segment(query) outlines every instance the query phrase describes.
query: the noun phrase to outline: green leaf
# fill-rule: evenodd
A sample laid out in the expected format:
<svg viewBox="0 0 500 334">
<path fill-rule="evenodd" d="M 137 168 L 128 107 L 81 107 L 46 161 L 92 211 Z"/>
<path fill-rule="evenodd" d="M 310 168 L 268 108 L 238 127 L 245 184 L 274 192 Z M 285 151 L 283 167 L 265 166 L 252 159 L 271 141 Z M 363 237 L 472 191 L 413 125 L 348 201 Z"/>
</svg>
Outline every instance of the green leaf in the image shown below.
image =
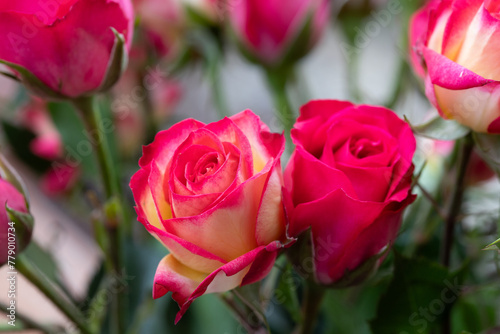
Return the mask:
<svg viewBox="0 0 500 334">
<path fill-rule="evenodd" d="M 338 290 L 336 289 L 330 289 L 325 298 L 325 308 L 326 314 L 336 316 L 328 316 L 325 325 L 326 329 L 323 333 L 348 334 L 370 334 L 371 332 L 367 321 L 375 316 L 378 302 L 382 294 L 386 289 L 388 284 L 387 280 L 375 284 Z"/>
<path fill-rule="evenodd" d="M 440 140 L 446 140 L 450 141 L 459 139 L 465 137 L 470 131 L 470 129 L 453 120 L 446 120 L 439 116 L 438 116 L 428 122 L 420 125 L 412 125 L 405 116 L 405 119 L 410 125 L 415 134 L 419 135 L 433 139 Z"/>
<path fill-rule="evenodd" d="M 39 268 L 51 281 L 56 283 L 66 294 L 69 298 L 71 295 L 67 290 L 66 286 L 61 282 L 61 275 L 56 261 L 53 257 L 51 253 L 42 248 L 35 242 L 31 242 L 27 248 L 25 249 L 23 254 L 28 258 L 34 263 L 36 263 Z"/>
<path fill-rule="evenodd" d="M 462 331 L 462 333 L 469 333 L 468 330 L 474 333 L 479 333 L 482 329 L 482 322 L 481 315 L 478 310 L 477 305 L 466 300 L 459 300 L 453 310 L 453 317 L 452 321 L 455 327 L 455 328 L 466 329 L 467 331 Z"/>
<path fill-rule="evenodd" d="M 473 133 L 473 139 L 476 145 L 478 154 L 485 160 L 496 173 L 500 176 L 500 135 L 494 135 L 477 133 Z"/>
<path fill-rule="evenodd" d="M 444 314 L 456 300 L 460 292 L 460 286 L 461 280 L 458 276 L 449 274 L 447 269 L 436 263 L 423 259 L 408 259 L 396 254 L 394 277 L 387 290 L 379 302 L 376 318 L 371 321 L 372 334 L 421 333 L 429 333 L 441 323 Z"/>
<path fill-rule="evenodd" d="M 128 60 L 128 53 L 127 53 L 125 40 L 123 35 L 119 33 L 112 26 L 111 28 L 115 36 L 115 39 L 111 55 L 104 78 L 98 90 L 100 92 L 104 92 L 110 89 L 119 79 L 127 66 Z"/>
<path fill-rule="evenodd" d="M 500 238 L 485 247 L 483 250 L 495 250 L 500 251 Z"/>
<path fill-rule="evenodd" d="M 0 59 L 0 64 L 3 64 L 13 69 L 19 74 L 21 82 L 29 89 L 34 93 L 39 96 L 43 98 L 54 100 L 60 100 L 65 98 L 63 95 L 55 91 L 44 83 L 27 69 L 17 64 L 8 62 Z"/>
<path fill-rule="evenodd" d="M 460 296 L 457 302 L 453 307 L 451 312 L 452 334 L 461 330 L 473 333 L 490 333 L 488 329 L 498 326 L 500 318 L 498 311 L 498 301 L 500 297 L 500 288 L 497 281 L 491 281 L 491 283 L 482 282 L 478 282 L 466 290 Z"/>
<path fill-rule="evenodd" d="M 294 275 L 293 269 L 291 264 L 288 261 L 278 282 L 278 285 L 274 293 L 276 301 L 283 306 L 293 319 L 297 323 L 302 323 L 301 307 L 299 301 L 297 294 L 298 286 L 297 282 L 300 281 L 300 278 Z"/>
<path fill-rule="evenodd" d="M 83 172 L 83 176 L 89 179 L 95 178 L 98 173 L 93 151 L 92 142 L 93 138 L 89 135 L 73 107 L 69 102 L 52 102 L 47 105 L 50 115 L 59 133 L 64 144 L 64 161 L 71 166 L 79 166 Z"/>
</svg>

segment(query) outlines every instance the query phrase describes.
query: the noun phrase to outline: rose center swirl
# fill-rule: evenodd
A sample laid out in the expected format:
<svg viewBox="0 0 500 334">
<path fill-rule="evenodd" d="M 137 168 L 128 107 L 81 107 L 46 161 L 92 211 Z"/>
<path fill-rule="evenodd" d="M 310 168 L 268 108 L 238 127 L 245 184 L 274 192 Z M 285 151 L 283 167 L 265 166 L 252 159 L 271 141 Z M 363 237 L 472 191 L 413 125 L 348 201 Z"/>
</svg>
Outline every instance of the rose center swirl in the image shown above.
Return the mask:
<svg viewBox="0 0 500 334">
<path fill-rule="evenodd" d="M 374 141 L 366 138 L 361 138 L 351 143 L 350 148 L 351 153 L 358 159 L 362 159 L 371 156 L 377 155 L 383 152 L 384 148 L 383 144 L 381 140 Z"/>
</svg>

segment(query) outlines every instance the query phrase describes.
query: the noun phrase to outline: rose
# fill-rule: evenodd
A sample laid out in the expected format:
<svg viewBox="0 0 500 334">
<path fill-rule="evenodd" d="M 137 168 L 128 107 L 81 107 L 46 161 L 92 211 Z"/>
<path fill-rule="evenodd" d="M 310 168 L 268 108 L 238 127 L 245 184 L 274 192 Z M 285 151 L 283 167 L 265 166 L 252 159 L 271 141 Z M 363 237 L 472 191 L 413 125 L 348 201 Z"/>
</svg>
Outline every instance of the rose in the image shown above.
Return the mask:
<svg viewBox="0 0 500 334">
<path fill-rule="evenodd" d="M 315 279 L 321 284 L 343 286 L 357 283 L 381 263 L 386 249 L 393 243 L 400 225 L 403 209 L 415 199 L 410 192 L 411 179 L 413 170 L 412 159 L 416 146 L 415 139 L 409 126 L 388 109 L 366 105 L 356 106 L 349 102 L 325 100 L 310 102 L 301 108 L 300 115 L 291 134 L 296 148 L 285 171 L 285 186 L 290 197 L 288 205 L 290 219 L 290 235 L 297 235 L 310 227 L 312 236 Z"/>
<path fill-rule="evenodd" d="M 410 33 L 411 57 L 416 72 L 425 78 L 427 95 L 432 104 L 437 108 L 443 118 L 454 119 L 478 132 L 500 133 L 500 72 L 497 59 L 499 55 L 497 43 L 500 37 L 500 16 L 495 2 L 474 1 L 465 3 L 458 1 L 440 1 L 434 0 L 429 2 L 412 17 Z"/>
<path fill-rule="evenodd" d="M 31 216 L 27 215 L 28 209 L 27 202 L 23 193 L 23 187 L 19 178 L 10 165 L 8 165 L 5 159 L 0 154 L 0 267 L 9 261 L 9 255 L 14 258 L 19 252 L 23 250 L 30 241 L 33 224 Z"/>
<path fill-rule="evenodd" d="M 12 209 L 22 212 L 27 212 L 26 203 L 23 195 L 12 185 L 4 179 L 0 179 L 0 247 L 0 266 L 6 263 L 8 258 L 8 244 L 9 246 L 8 238 L 11 219 L 9 218 L 6 206 Z M 14 230 L 10 230 L 12 236 L 16 236 L 15 229 L 15 224 L 13 224 Z M 14 242 L 10 244 L 16 244 Z"/>
<path fill-rule="evenodd" d="M 165 245 L 171 252 L 159 264 L 154 280 L 153 297 L 158 298 L 170 291 L 181 308 L 176 320 L 180 319 L 193 300 L 205 293 L 225 291 L 260 280 L 270 271 L 279 249 L 287 244 L 286 225 L 282 200 L 282 181 L 280 158 L 284 148 L 284 135 L 270 133 L 267 127 L 249 110 L 207 125 L 192 119 L 185 120 L 158 134 L 152 144 L 144 148 L 143 155 L 139 162 L 141 168 L 132 178 L 130 185 L 134 194 L 138 219 L 148 231 Z"/>
<path fill-rule="evenodd" d="M 63 162 L 54 162 L 48 171 L 45 172 L 40 181 L 40 186 L 44 193 L 50 196 L 67 195 L 75 186 L 79 180 L 81 174 L 81 170 L 77 167 L 68 164 Z"/>
<path fill-rule="evenodd" d="M 146 33 L 147 39 L 152 45 L 158 54 L 169 59 L 173 59 L 179 55 L 182 50 L 184 42 L 187 23 L 186 14 L 180 0 L 134 0 L 134 6 L 137 13 L 140 18 L 140 22 L 142 27 Z"/>
<path fill-rule="evenodd" d="M 23 125 L 33 133 L 35 137 L 30 143 L 30 148 L 33 154 L 47 160 L 57 160 L 63 156 L 63 145 L 61 136 L 51 118 L 46 104 L 42 99 L 34 98 L 21 110 L 19 114 Z"/>
<path fill-rule="evenodd" d="M 132 38 L 133 28 L 132 6 L 130 0 L 61 0 L 48 2 L 44 1 L 30 0 L 26 1 L 1 1 L 0 6 L 0 29 L 3 33 L 0 42 L 0 60 L 7 63 L 33 90 L 46 97 L 73 98 L 109 88 L 118 77 L 113 61 L 121 62 L 123 59 L 112 59 L 114 46 L 119 46 L 112 28 L 123 36 L 128 46 Z"/>
<path fill-rule="evenodd" d="M 313 46 L 320 36 L 327 24 L 329 17 L 329 0 L 239 0 L 227 4 L 230 22 L 243 53 L 251 59 L 270 67 L 275 67 L 294 62 L 306 54 Z"/>
</svg>

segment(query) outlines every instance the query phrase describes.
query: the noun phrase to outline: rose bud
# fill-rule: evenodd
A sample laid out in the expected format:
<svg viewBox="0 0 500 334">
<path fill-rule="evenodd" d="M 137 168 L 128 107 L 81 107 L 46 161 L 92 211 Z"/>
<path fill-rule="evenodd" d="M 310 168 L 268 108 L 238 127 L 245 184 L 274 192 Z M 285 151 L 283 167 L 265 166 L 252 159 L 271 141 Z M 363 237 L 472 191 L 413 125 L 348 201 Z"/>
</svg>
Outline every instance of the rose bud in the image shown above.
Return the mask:
<svg viewBox="0 0 500 334">
<path fill-rule="evenodd" d="M 494 2 L 473 1 L 465 3 L 460 1 L 434 1 L 429 2 L 412 17 L 410 27 L 411 60 L 417 74 L 425 78 L 426 94 L 430 101 L 438 110 L 441 116 L 446 119 L 453 119 L 477 132 L 492 133 L 500 133 L 500 72 L 497 59 L 500 55 L 497 45 L 500 35 L 500 23 L 498 9 Z"/>
<path fill-rule="evenodd" d="M 152 45 L 159 55 L 168 59 L 175 59 L 179 54 L 182 48 L 184 42 L 186 26 L 186 14 L 180 1 L 176 0 L 133 0 L 134 7 L 140 19 L 140 24 L 146 33 L 147 39 Z"/>
<path fill-rule="evenodd" d="M 27 87 L 42 97 L 56 99 L 75 98 L 85 95 L 91 95 L 99 91 L 105 91 L 117 81 L 125 62 L 126 54 L 124 48 L 128 47 L 131 41 L 133 32 L 133 14 L 130 0 L 98 0 L 94 1 L 72 0 L 46 3 L 34 0 L 25 1 L 3 1 L 0 5 L 0 31 L 4 31 L 4 36 L 0 40 L 0 61 L 10 67 Z"/>
<path fill-rule="evenodd" d="M 30 146 L 31 151 L 36 155 L 47 160 L 56 160 L 62 157 L 63 153 L 63 145 L 61 137 L 48 112 L 46 102 L 40 99 L 34 98 L 28 105 L 23 108 L 19 114 L 21 118 L 21 123 L 27 128 L 34 133 L 36 137 L 31 141 Z"/>
<path fill-rule="evenodd" d="M 305 55 L 319 39 L 328 22 L 330 10 L 329 0 L 303 0 L 299 1 L 277 0 L 240 0 L 228 5 L 229 19 L 238 43 L 244 54 L 251 60 L 262 64 L 267 67 L 277 67 L 293 63 Z"/>
<path fill-rule="evenodd" d="M 6 161 L 4 157 L 0 155 L 0 267 L 8 262 L 9 256 L 16 257 L 27 245 L 30 241 L 33 227 L 33 219 L 28 213 L 28 209 L 29 205 L 25 196 L 25 189 L 19 177 L 12 168 Z"/>
<path fill-rule="evenodd" d="M 151 93 L 151 100 L 153 107 L 153 112 L 155 121 L 160 124 L 166 121 L 170 117 L 172 116 L 183 95 L 183 89 L 181 84 L 173 79 L 163 79 L 158 82 L 158 86 L 153 89 Z"/>
<path fill-rule="evenodd" d="M 414 200 L 411 190 L 413 168 L 412 159 L 416 146 L 416 142 L 410 127 L 391 111 L 384 108 L 364 105 L 356 106 L 349 102 L 328 100 L 310 102 L 301 108 L 299 117 L 291 133 L 296 148 L 285 171 L 285 186 L 290 198 L 287 209 L 290 220 L 290 235 L 294 236 L 309 229 L 311 233 L 314 277 L 319 284 L 342 287 L 358 284 L 379 266 L 395 239 L 401 223 L 403 210 Z"/>
<path fill-rule="evenodd" d="M 470 158 L 466 173 L 466 179 L 465 181 L 467 185 L 474 186 L 486 181 L 490 180 L 496 176 L 495 172 L 491 168 L 481 157 L 476 151 L 473 151 Z"/>
<path fill-rule="evenodd" d="M 59 195 L 63 195 L 68 193 L 74 188 L 78 181 L 80 177 L 81 173 L 80 168 L 58 161 L 53 163 L 50 169 L 42 176 L 40 184 L 43 191 L 46 194 L 54 197 Z"/>
<path fill-rule="evenodd" d="M 158 134 L 152 144 L 144 148 L 139 164 L 141 168 L 132 178 L 130 185 L 135 199 L 138 219 L 153 236 L 164 244 L 170 252 L 159 264 L 154 281 L 153 298 L 161 297 L 170 291 L 181 308 L 176 319 L 177 323 L 194 299 L 206 293 L 222 292 L 260 280 L 269 273 L 279 250 L 290 243 L 286 233 L 287 226 L 282 199 L 282 175 L 280 161 L 285 141 L 283 135 L 272 133 L 251 110 L 229 117 L 214 123 L 205 124 L 192 119 L 185 120 Z"/>
</svg>

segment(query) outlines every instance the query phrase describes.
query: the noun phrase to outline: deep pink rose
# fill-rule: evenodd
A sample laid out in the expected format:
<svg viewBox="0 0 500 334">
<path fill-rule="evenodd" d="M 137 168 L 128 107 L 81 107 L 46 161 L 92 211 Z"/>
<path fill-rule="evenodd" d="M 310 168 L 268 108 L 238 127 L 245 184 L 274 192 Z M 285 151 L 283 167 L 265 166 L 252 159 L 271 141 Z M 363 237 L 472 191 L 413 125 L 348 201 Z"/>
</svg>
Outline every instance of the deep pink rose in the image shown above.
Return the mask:
<svg viewBox="0 0 500 334">
<path fill-rule="evenodd" d="M 81 173 L 80 168 L 64 163 L 59 162 L 55 162 L 47 172 L 42 176 L 41 181 L 41 188 L 44 192 L 46 194 L 50 196 L 55 196 L 67 194 L 70 190 L 74 188 L 80 177 Z"/>
<path fill-rule="evenodd" d="M 138 16 L 140 17 L 140 24 L 144 29 L 150 42 L 159 54 L 169 59 L 173 59 L 179 55 L 183 46 L 187 22 L 186 14 L 183 8 L 182 3 L 178 0 L 133 0 L 134 7 Z"/>
<path fill-rule="evenodd" d="M 291 133 L 293 141 L 297 146 L 285 171 L 285 186 L 291 196 L 289 205 L 290 225 L 290 235 L 296 235 L 311 227 L 316 279 L 320 284 L 329 285 L 340 281 L 345 274 L 352 271 L 393 243 L 400 225 L 403 209 L 415 199 L 410 190 L 413 169 L 412 159 L 416 146 L 415 139 L 409 126 L 388 109 L 366 105 L 356 106 L 349 102 L 328 100 L 310 102 L 301 108 L 300 115 Z M 375 267 L 382 261 L 383 257 L 376 262 Z"/>
<path fill-rule="evenodd" d="M 65 97 L 78 97 L 99 90 L 105 77 L 115 40 L 115 36 L 111 28 L 122 34 L 128 45 L 131 41 L 133 30 L 133 14 L 130 0 L 71 0 L 49 1 L 27 0 L 0 0 L 0 59 L 23 67 L 33 74 L 53 91 Z"/>
<path fill-rule="evenodd" d="M 154 281 L 153 297 L 158 298 L 170 291 L 181 308 L 176 320 L 180 319 L 194 299 L 206 293 L 222 292 L 260 280 L 270 271 L 279 250 L 287 243 L 285 218 L 282 200 L 282 177 L 280 158 L 284 148 L 284 135 L 272 134 L 252 111 L 245 111 L 215 123 L 205 124 L 191 119 L 185 120 L 158 134 L 153 143 L 145 147 L 139 163 L 141 168 L 132 178 L 130 185 L 134 194 L 138 219 L 150 233 L 165 245 L 170 252 L 159 264 Z"/>
<path fill-rule="evenodd" d="M 416 72 L 425 79 L 427 97 L 438 110 L 443 118 L 454 119 L 477 132 L 500 133 L 500 67 L 498 62 L 500 39 L 500 6 L 498 1 L 449 1 L 432 0 L 416 13 L 411 20 L 410 41 L 412 62 Z"/>
<path fill-rule="evenodd" d="M 63 145 L 61 136 L 51 118 L 46 103 L 42 99 L 35 98 L 23 108 L 19 114 L 23 125 L 35 134 L 36 137 L 31 141 L 30 146 L 32 153 L 47 160 L 57 160 L 63 156 Z"/>
<path fill-rule="evenodd" d="M 241 0 L 229 3 L 228 8 L 232 27 L 241 47 L 253 58 L 268 66 L 278 66 L 285 62 L 294 61 L 307 53 L 319 38 L 327 24 L 330 10 L 329 0 Z"/>
</svg>

